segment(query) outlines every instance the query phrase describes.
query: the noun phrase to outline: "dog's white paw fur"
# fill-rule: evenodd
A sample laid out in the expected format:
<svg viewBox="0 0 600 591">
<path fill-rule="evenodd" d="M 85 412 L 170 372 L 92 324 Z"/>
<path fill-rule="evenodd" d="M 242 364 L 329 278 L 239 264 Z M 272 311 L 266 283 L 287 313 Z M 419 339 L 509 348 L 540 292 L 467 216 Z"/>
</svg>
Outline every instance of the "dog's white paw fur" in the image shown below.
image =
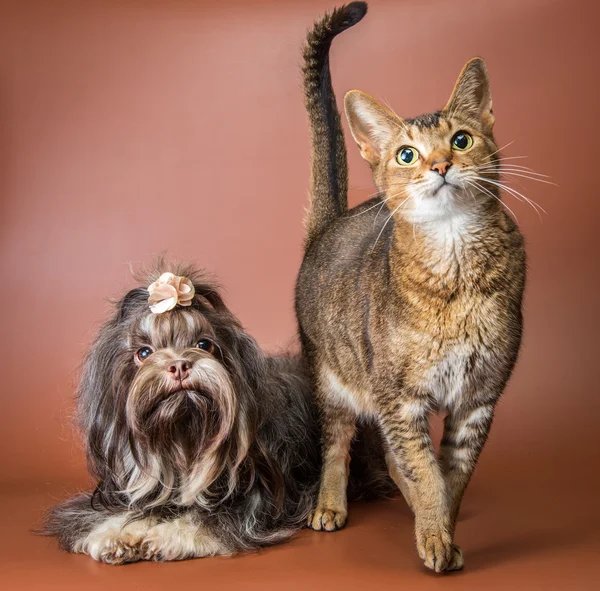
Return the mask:
<svg viewBox="0 0 600 591">
<path fill-rule="evenodd" d="M 188 517 L 184 516 L 173 520 L 157 524 L 148 531 L 142 544 L 141 555 L 144 560 L 162 560 L 167 561 L 227 554 L 231 554 L 230 550 L 221 542 L 212 537 L 201 525 L 196 524 Z"/>
<path fill-rule="evenodd" d="M 127 513 L 109 517 L 73 546 L 73 552 L 87 554 L 96 560 L 113 565 L 144 560 L 166 561 L 226 554 L 232 553 L 224 544 L 213 537 L 200 525 L 187 516 L 159 523 L 156 519 L 144 519 L 128 522 L 132 515 Z"/>
<path fill-rule="evenodd" d="M 88 535 L 77 542 L 73 548 L 74 552 L 87 554 L 96 560 L 111 564 L 122 564 L 142 559 L 140 552 L 142 542 L 149 529 L 155 522 L 146 519 L 138 520 L 127 523 L 127 520 L 131 517 L 128 513 L 116 516 L 110 517 L 92 530 Z"/>
</svg>

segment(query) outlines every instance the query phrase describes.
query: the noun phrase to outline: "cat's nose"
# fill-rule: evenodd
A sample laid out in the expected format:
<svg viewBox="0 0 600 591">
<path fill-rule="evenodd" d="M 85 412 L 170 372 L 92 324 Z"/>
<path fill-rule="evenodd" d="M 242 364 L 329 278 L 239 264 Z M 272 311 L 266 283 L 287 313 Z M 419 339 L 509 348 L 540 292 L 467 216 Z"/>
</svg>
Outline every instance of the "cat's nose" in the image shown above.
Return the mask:
<svg viewBox="0 0 600 591">
<path fill-rule="evenodd" d="M 451 165 L 451 161 L 445 159 L 443 160 L 437 160 L 433 162 L 431 166 L 431 170 L 439 173 L 443 178 L 447 172 Z"/>
<path fill-rule="evenodd" d="M 171 378 L 178 381 L 182 381 L 188 377 L 191 367 L 191 363 L 185 360 L 179 360 L 171 361 L 167 369 L 168 374 Z"/>
</svg>

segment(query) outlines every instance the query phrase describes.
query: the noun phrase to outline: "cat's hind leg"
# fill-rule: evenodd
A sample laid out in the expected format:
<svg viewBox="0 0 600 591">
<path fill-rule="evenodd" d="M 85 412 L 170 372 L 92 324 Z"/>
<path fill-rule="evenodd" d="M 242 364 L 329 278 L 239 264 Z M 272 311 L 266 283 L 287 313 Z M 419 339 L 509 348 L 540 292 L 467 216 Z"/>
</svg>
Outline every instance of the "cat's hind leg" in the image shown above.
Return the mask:
<svg viewBox="0 0 600 591">
<path fill-rule="evenodd" d="M 340 393 L 335 390 L 335 386 L 332 381 L 323 379 L 317 385 L 317 396 L 321 413 L 322 466 L 320 488 L 316 507 L 310 514 L 308 520 L 308 527 L 318 531 L 334 531 L 341 528 L 345 525 L 347 517 L 347 490 L 349 471 L 351 442 L 356 430 L 356 415 L 349 407 L 340 400 Z"/>
<path fill-rule="evenodd" d="M 410 494 L 409 484 L 399 468 L 397 462 L 393 453 L 386 443 L 385 456 L 385 462 L 390 476 L 400 491 L 405 501 L 413 513 L 414 513 L 413 505 Z"/>
</svg>

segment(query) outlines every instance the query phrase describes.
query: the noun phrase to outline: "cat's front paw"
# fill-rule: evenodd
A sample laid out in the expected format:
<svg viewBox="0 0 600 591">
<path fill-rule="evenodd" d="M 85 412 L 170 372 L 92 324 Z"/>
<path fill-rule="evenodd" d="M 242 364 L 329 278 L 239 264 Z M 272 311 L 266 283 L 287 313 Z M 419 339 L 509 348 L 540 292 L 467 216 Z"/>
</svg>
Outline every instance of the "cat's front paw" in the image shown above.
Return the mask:
<svg viewBox="0 0 600 591">
<path fill-rule="evenodd" d="M 338 530 L 344 527 L 347 519 L 347 510 L 342 508 L 334 509 L 323 507 L 318 507 L 310 513 L 307 523 L 308 527 L 316 531 L 328 531 L 330 532 Z"/>
<path fill-rule="evenodd" d="M 451 536 L 446 532 L 442 530 L 434 532 L 430 531 L 421 532 L 417 532 L 417 546 L 418 552 L 426 567 L 438 573 L 448 569 L 452 559 L 456 556 L 454 549 L 455 547 L 460 553 L 460 549 L 452 544 Z M 462 559 L 462 552 L 459 557 Z"/>
<path fill-rule="evenodd" d="M 464 560 L 462 551 L 459 546 L 453 543 L 452 545 L 451 556 L 448 565 L 445 570 L 448 571 L 454 571 L 461 570 L 464 566 Z"/>
</svg>

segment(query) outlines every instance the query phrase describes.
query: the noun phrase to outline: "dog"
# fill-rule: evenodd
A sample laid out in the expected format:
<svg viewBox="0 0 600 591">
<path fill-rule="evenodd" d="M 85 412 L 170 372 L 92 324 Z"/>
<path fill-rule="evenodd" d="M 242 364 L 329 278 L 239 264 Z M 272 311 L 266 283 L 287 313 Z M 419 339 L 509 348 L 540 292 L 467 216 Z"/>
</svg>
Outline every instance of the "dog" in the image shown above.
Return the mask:
<svg viewBox="0 0 600 591">
<path fill-rule="evenodd" d="M 302 359 L 291 356 L 266 356 L 225 304 L 215 283 L 188 265 L 178 265 L 169 273 L 161 262 L 145 281 L 116 302 L 114 314 L 101 328 L 84 362 L 77 393 L 77 419 L 86 440 L 88 468 L 97 485 L 92 494 L 80 494 L 49 510 L 41 533 L 58 537 L 59 545 L 67 551 L 86 554 L 103 563 L 120 564 L 144 560 L 177 560 L 249 551 L 286 540 L 305 524 L 316 499 L 321 468 L 319 420 Z M 350 498 L 377 498 L 393 495 L 394 487 L 386 472 L 381 438 L 375 426 L 364 425 L 355 442 L 349 487 Z"/>
</svg>

